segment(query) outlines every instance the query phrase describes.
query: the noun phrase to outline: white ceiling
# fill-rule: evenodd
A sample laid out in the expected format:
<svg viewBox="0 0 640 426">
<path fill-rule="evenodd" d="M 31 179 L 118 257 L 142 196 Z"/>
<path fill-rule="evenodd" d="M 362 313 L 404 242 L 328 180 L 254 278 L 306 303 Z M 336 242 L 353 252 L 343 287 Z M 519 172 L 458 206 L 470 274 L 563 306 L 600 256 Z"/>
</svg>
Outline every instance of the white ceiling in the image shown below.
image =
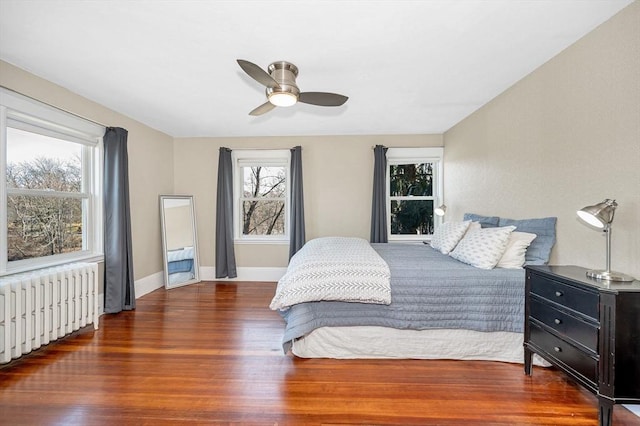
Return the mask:
<svg viewBox="0 0 640 426">
<path fill-rule="evenodd" d="M 13 64 L 174 137 L 227 136 L 402 134 L 442 133 L 632 2 L 628 0 L 539 0 L 312 1 L 96 0 L 0 0 L 0 59 Z M 302 91 L 328 91 L 350 96 L 345 106 L 330 108 L 299 104 L 289 108 L 278 108 L 261 117 L 249 117 L 248 112 L 265 101 L 264 88 L 243 73 L 235 61 L 240 57 L 266 68 L 271 61 L 286 60 L 299 66 L 298 85 Z"/>
</svg>

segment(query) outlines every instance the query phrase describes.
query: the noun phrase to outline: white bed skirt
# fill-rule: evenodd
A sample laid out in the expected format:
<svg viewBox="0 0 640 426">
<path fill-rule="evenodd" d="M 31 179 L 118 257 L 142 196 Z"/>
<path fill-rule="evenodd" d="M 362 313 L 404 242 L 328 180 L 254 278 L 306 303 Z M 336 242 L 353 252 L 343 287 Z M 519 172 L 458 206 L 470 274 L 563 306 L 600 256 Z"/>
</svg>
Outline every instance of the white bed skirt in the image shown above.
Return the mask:
<svg viewBox="0 0 640 426">
<path fill-rule="evenodd" d="M 456 329 L 404 330 L 374 326 L 359 326 L 357 327 L 322 327 L 293 342 L 292 349 L 293 354 L 299 357 L 308 358 L 362 359 L 369 358 L 484 360 L 524 364 L 523 333 L 501 332 L 484 332 Z M 534 354 L 533 365 L 546 366 L 551 365 Z"/>
</svg>

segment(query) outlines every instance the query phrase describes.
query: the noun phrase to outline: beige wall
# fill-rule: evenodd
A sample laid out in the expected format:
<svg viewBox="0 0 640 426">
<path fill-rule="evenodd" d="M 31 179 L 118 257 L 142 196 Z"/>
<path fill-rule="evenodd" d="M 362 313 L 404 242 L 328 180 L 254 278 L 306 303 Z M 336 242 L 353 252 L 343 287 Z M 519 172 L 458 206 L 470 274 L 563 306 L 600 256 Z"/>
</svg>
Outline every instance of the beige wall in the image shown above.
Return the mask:
<svg viewBox="0 0 640 426">
<path fill-rule="evenodd" d="M 169 136 L 95 103 L 5 62 L 0 61 L 0 85 L 108 126 L 121 127 L 128 130 L 129 175 L 134 269 L 135 279 L 142 278 L 162 270 L 162 256 L 158 194 L 173 193 L 173 139 Z"/>
<path fill-rule="evenodd" d="M 233 149 L 289 149 L 300 144 L 302 148 L 306 233 L 307 240 L 322 236 L 336 235 L 369 238 L 373 167 L 373 146 L 380 144 L 390 147 L 417 147 L 442 146 L 442 135 L 399 135 L 381 136 L 265 137 L 261 138 L 190 138 L 176 139 L 174 147 L 174 173 L 176 194 L 194 195 L 199 239 L 200 261 L 203 266 L 214 266 L 215 209 L 218 159 L 218 149 L 223 146 Z M 288 261 L 288 244 L 270 245 L 236 244 L 236 258 L 238 267 L 285 267 Z"/>
<path fill-rule="evenodd" d="M 573 264 L 602 269 L 605 263 L 605 240 L 602 234 L 580 223 L 575 214 L 577 209 L 611 198 L 617 199 L 619 205 L 613 226 L 612 268 L 640 278 L 640 1 L 634 3 L 473 114 L 445 133 L 445 194 L 449 220 L 460 219 L 466 211 L 517 218 L 558 216 L 557 240 L 550 262 L 557 264 Z"/>
</svg>

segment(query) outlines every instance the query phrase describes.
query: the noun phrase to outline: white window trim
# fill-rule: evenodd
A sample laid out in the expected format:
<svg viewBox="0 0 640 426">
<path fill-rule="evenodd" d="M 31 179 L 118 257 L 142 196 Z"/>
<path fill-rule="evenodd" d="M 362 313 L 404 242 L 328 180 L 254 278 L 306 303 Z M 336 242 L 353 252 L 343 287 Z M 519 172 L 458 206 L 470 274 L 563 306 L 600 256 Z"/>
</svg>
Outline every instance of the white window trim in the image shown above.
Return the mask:
<svg viewBox="0 0 640 426">
<path fill-rule="evenodd" d="M 388 148 L 386 155 L 387 160 L 386 175 L 386 200 L 387 228 L 388 242 L 418 242 L 429 241 L 432 235 L 393 235 L 391 232 L 391 207 L 390 184 L 390 175 L 389 166 L 394 164 L 433 163 L 436 176 L 436 182 L 433 197 L 394 197 L 394 199 L 433 199 L 434 205 L 434 209 L 443 203 L 444 197 L 443 172 L 443 161 L 444 147 L 426 147 L 422 148 Z M 439 216 L 435 216 L 434 221 L 434 228 L 440 225 L 443 219 Z"/>
<path fill-rule="evenodd" d="M 289 191 L 290 179 L 290 150 L 272 150 L 258 149 L 256 150 L 232 150 L 233 172 L 233 197 L 234 201 L 233 205 L 234 243 L 239 244 L 289 244 L 290 189 Z M 240 215 L 242 210 L 240 203 L 241 199 L 240 195 L 243 190 L 243 178 L 239 173 L 240 167 L 253 166 L 271 166 L 285 167 L 286 173 L 285 212 L 284 223 L 285 231 L 283 235 L 262 236 L 258 235 L 242 235 Z"/>
<path fill-rule="evenodd" d="M 105 127 L 4 88 L 0 88 L 0 159 L 0 203 L 2 207 L 0 211 L 0 276 L 43 268 L 78 261 L 103 261 L 103 226 L 102 191 L 103 138 Z M 89 173 L 83 173 L 82 192 L 71 195 L 65 192 L 64 196 L 79 197 L 87 204 L 85 223 L 83 223 L 83 250 L 77 252 L 9 262 L 7 255 L 7 193 L 27 192 L 14 189 L 8 190 L 6 186 L 7 126 L 63 139 L 83 145 L 82 166 L 84 171 L 89 170 Z M 29 191 L 32 196 L 38 192 Z M 46 195 L 55 195 L 48 191 Z"/>
</svg>

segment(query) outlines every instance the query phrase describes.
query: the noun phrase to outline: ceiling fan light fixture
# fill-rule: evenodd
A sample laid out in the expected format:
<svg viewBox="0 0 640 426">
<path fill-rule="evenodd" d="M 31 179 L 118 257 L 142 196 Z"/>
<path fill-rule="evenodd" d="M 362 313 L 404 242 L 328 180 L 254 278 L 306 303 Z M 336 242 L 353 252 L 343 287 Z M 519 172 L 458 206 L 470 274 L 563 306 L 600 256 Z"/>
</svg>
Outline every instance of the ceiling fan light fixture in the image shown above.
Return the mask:
<svg viewBox="0 0 640 426">
<path fill-rule="evenodd" d="M 281 107 L 286 107 L 294 105 L 297 101 L 297 96 L 292 93 L 284 92 L 273 92 L 268 95 L 269 102 L 276 106 Z"/>
</svg>

